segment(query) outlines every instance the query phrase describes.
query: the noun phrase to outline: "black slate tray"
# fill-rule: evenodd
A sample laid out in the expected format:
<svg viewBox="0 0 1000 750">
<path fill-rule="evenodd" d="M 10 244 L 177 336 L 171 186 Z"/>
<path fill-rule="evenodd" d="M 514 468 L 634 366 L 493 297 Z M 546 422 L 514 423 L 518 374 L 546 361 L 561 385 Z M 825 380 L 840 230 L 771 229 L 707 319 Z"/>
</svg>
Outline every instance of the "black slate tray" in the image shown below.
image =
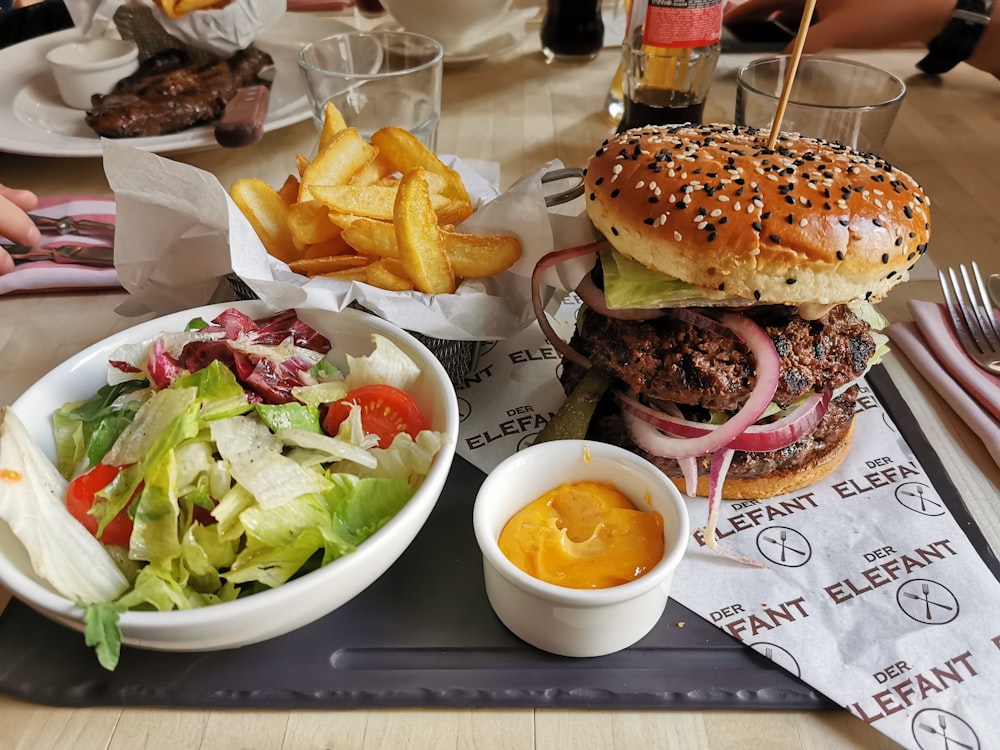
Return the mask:
<svg viewBox="0 0 1000 750">
<path fill-rule="evenodd" d="M 190 654 L 124 649 L 118 670 L 105 672 L 79 634 L 50 622 L 15 600 L 0 618 L 0 691 L 36 703 L 69 706 L 123 705 L 222 708 L 495 707 L 831 709 L 833 702 L 671 599 L 658 626 L 638 644 L 617 654 L 589 659 L 571 659 L 540 652 L 512 636 L 494 616 L 483 589 L 481 559 L 472 530 L 472 504 L 484 474 L 459 457 L 436 509 L 405 555 L 370 588 L 331 615 L 288 635 L 241 649 Z M 937 458 L 886 373 L 877 367 L 868 378 L 954 515 L 998 578 L 1000 566 L 966 511 Z"/>
</svg>

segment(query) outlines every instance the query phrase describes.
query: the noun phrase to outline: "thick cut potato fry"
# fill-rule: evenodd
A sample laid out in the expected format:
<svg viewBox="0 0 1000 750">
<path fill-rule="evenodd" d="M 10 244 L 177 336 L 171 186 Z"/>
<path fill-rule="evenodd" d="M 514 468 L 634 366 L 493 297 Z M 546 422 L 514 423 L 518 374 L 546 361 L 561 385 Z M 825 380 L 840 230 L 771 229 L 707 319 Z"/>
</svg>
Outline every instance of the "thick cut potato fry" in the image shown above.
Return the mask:
<svg viewBox="0 0 1000 750">
<path fill-rule="evenodd" d="M 289 175 L 283 184 L 278 190 L 280 197 L 290 206 L 297 201 L 299 186 L 299 180 L 297 176 L 293 175 Z"/>
<path fill-rule="evenodd" d="M 346 214 L 392 222 L 398 187 L 392 186 L 317 185 L 312 188 L 314 198 L 326 204 L 333 213 Z M 433 210 L 443 210 L 452 204 L 449 199 L 437 193 L 429 193 Z"/>
<path fill-rule="evenodd" d="M 322 277 L 335 279 L 343 281 L 350 281 L 367 282 L 367 266 L 357 266 L 327 273 L 321 274 Z"/>
<path fill-rule="evenodd" d="M 393 175 L 394 169 L 390 163 L 379 154 L 372 160 L 353 175 L 350 181 L 350 185 L 366 185 L 377 184 Z"/>
<path fill-rule="evenodd" d="M 302 254 L 302 258 L 316 258 L 347 254 L 353 254 L 353 249 L 344 240 L 341 234 L 338 235 L 325 241 L 309 245 L 305 248 Z"/>
<path fill-rule="evenodd" d="M 447 186 L 442 192 L 452 199 L 471 204 L 471 200 L 458 172 L 447 166 L 425 145 L 415 135 L 404 129 L 396 127 L 386 127 L 375 132 L 371 137 L 372 144 L 379 148 L 380 153 L 402 174 L 419 167 L 433 174 L 439 175 L 445 179 Z"/>
<path fill-rule="evenodd" d="M 473 213 L 471 205 L 467 201 L 453 200 L 449 200 L 447 203 L 436 208 L 436 212 L 438 216 L 439 224 L 443 226 L 457 224 L 469 218 Z"/>
<path fill-rule="evenodd" d="M 399 252 L 396 239 L 394 225 L 390 222 L 361 217 L 357 219 L 344 229 L 341 235 L 345 243 L 360 253 L 385 258 L 399 259 Z"/>
<path fill-rule="evenodd" d="M 289 263 L 289 268 L 295 272 L 308 276 L 325 275 L 329 273 L 346 269 L 362 267 L 368 264 L 369 260 L 363 256 L 353 255 L 335 255 L 326 257 L 318 257 L 296 260 Z"/>
<path fill-rule="evenodd" d="M 289 206 L 287 220 L 290 231 L 297 246 L 302 247 L 326 241 L 340 234 L 340 228 L 331 222 L 329 218 L 330 211 L 325 204 L 316 200 L 295 203 Z"/>
<path fill-rule="evenodd" d="M 356 128 L 346 128 L 335 134 L 330 143 L 306 168 L 302 175 L 298 201 L 310 200 L 313 196 L 313 188 L 317 186 L 346 185 L 354 174 L 377 156 L 378 150 L 360 136 Z"/>
<path fill-rule="evenodd" d="M 494 276 L 507 270 L 522 256 L 522 246 L 517 237 L 503 235 L 475 235 L 442 230 L 440 234 L 442 245 L 451 263 L 455 275 L 461 278 L 470 278 Z"/>
<path fill-rule="evenodd" d="M 366 283 L 390 291 L 409 291 L 415 288 L 406 275 L 401 263 L 396 260 L 384 258 L 373 262 L 366 266 Z"/>
<path fill-rule="evenodd" d="M 288 262 L 299 257 L 299 252 L 295 245 L 287 220 L 289 206 L 272 187 L 262 180 L 254 178 L 245 178 L 236 181 L 231 187 L 230 193 L 233 200 L 247 218 L 269 253 L 280 260 Z"/>
<path fill-rule="evenodd" d="M 324 109 L 324 119 L 319 138 L 318 153 L 322 153 L 328 147 L 335 136 L 341 131 L 347 128 L 347 124 L 340 110 L 331 102 L 327 102 Z"/>
<path fill-rule="evenodd" d="M 402 264 L 409 278 L 419 291 L 432 294 L 453 293 L 456 287 L 454 274 L 449 261 L 441 246 L 437 217 L 434 211 L 429 188 L 422 168 L 417 168 L 403 174 L 396 197 L 394 213 L 394 226 Z"/>
</svg>

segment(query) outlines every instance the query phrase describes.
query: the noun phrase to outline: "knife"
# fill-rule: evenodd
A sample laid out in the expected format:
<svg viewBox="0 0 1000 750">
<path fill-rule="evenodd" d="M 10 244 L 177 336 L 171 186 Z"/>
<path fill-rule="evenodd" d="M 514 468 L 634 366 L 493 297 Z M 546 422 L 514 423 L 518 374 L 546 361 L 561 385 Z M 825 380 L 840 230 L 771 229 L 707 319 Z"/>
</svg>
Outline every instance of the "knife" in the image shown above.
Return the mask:
<svg viewBox="0 0 1000 750">
<path fill-rule="evenodd" d="M 87 219 L 80 219 L 70 216 L 65 216 L 57 218 L 48 217 L 35 214 L 29 214 L 33 222 L 43 233 L 70 234 L 85 236 L 95 236 L 114 237 L 115 224 Z"/>
<path fill-rule="evenodd" d="M 239 88 L 233 98 L 227 102 L 223 115 L 215 126 L 215 140 L 223 147 L 232 148 L 250 145 L 259 141 L 262 137 L 269 106 L 270 92 L 276 73 L 276 67 L 272 64 L 262 69 L 258 74 L 256 84 Z"/>
<path fill-rule="evenodd" d="M 50 246 L 44 247 L 2 243 L 0 246 L 10 254 L 16 263 L 46 260 L 58 263 L 71 264 L 99 267 L 114 267 L 114 250 L 112 246 L 71 244 Z"/>
</svg>

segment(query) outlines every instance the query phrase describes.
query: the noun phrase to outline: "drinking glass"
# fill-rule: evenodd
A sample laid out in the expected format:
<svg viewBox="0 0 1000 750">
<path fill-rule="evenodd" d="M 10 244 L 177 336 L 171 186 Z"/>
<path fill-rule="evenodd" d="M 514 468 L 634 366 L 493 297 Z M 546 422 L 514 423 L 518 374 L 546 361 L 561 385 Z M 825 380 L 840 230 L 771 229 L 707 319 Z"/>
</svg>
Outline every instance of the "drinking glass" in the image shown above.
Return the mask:
<svg viewBox="0 0 1000 750">
<path fill-rule="evenodd" d="M 437 129 L 440 116 L 443 61 L 443 48 L 437 41 L 422 35 L 401 31 L 375 30 L 343 32 L 304 45 L 297 58 L 305 82 L 314 120 L 318 128 L 322 127 L 327 103 L 332 102 L 342 114 L 348 127 L 355 127 L 365 139 L 384 126 L 396 126 L 410 131 L 432 150 L 436 148 Z"/>
<path fill-rule="evenodd" d="M 839 142 L 861 151 L 877 153 L 883 148 L 905 94 L 905 84 L 896 76 L 873 66 L 851 60 L 807 55 L 801 58 L 780 127 L 782 131 Z M 770 130 L 790 59 L 786 54 L 752 61 L 738 71 L 735 123 Z"/>
</svg>

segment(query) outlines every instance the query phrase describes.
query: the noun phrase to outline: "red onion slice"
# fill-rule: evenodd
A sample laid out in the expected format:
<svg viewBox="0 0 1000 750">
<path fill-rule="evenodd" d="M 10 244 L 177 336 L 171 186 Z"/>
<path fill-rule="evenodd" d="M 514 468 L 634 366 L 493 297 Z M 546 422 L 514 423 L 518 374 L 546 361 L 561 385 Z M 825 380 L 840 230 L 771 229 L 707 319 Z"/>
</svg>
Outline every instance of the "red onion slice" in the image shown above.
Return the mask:
<svg viewBox="0 0 1000 750">
<path fill-rule="evenodd" d="M 811 394 L 803 403 L 776 421 L 766 424 L 754 424 L 725 447 L 746 452 L 765 452 L 777 450 L 793 444 L 818 426 L 825 415 L 832 397 L 832 391 Z M 641 420 L 654 426 L 660 431 L 679 438 L 690 438 L 702 436 L 717 431 L 720 426 L 690 421 L 661 411 L 640 402 L 628 394 L 616 392 L 615 397 L 621 407 Z"/>
<path fill-rule="evenodd" d="M 588 357 L 574 349 L 557 335 L 548 319 L 541 300 L 541 291 L 542 277 L 545 271 L 564 261 L 590 254 L 596 255 L 600 248 L 604 245 L 604 241 L 598 241 L 590 244 L 558 250 L 547 254 L 538 261 L 533 269 L 531 281 L 531 291 L 532 305 L 536 318 L 544 336 L 555 349 L 565 358 L 587 369 L 591 368 L 591 363 Z"/>
<path fill-rule="evenodd" d="M 662 317 L 667 313 L 661 308 L 612 308 L 608 306 L 604 291 L 598 288 L 594 283 L 591 275 L 587 274 L 576 288 L 576 292 L 589 307 L 605 317 L 622 320 L 641 321 Z"/>
<path fill-rule="evenodd" d="M 744 406 L 725 423 L 714 430 L 701 435 L 680 439 L 663 435 L 651 425 L 632 415 L 625 413 L 625 418 L 633 440 L 637 445 L 653 455 L 675 458 L 696 457 L 714 453 L 728 446 L 760 418 L 769 405 L 778 386 L 781 361 L 772 341 L 763 330 L 752 321 L 737 314 L 727 313 L 722 316 L 719 322 L 738 336 L 749 348 L 757 365 L 757 375 L 756 382 Z M 710 319 L 695 312 L 696 318 Z"/>
<path fill-rule="evenodd" d="M 740 553 L 720 545 L 717 540 L 716 531 L 720 507 L 723 499 L 722 490 L 734 453 L 732 450 L 723 450 L 714 454 L 711 461 L 708 515 L 706 525 L 703 531 L 703 537 L 706 545 L 715 552 L 749 567 L 758 568 L 766 568 L 767 566 Z"/>
</svg>

